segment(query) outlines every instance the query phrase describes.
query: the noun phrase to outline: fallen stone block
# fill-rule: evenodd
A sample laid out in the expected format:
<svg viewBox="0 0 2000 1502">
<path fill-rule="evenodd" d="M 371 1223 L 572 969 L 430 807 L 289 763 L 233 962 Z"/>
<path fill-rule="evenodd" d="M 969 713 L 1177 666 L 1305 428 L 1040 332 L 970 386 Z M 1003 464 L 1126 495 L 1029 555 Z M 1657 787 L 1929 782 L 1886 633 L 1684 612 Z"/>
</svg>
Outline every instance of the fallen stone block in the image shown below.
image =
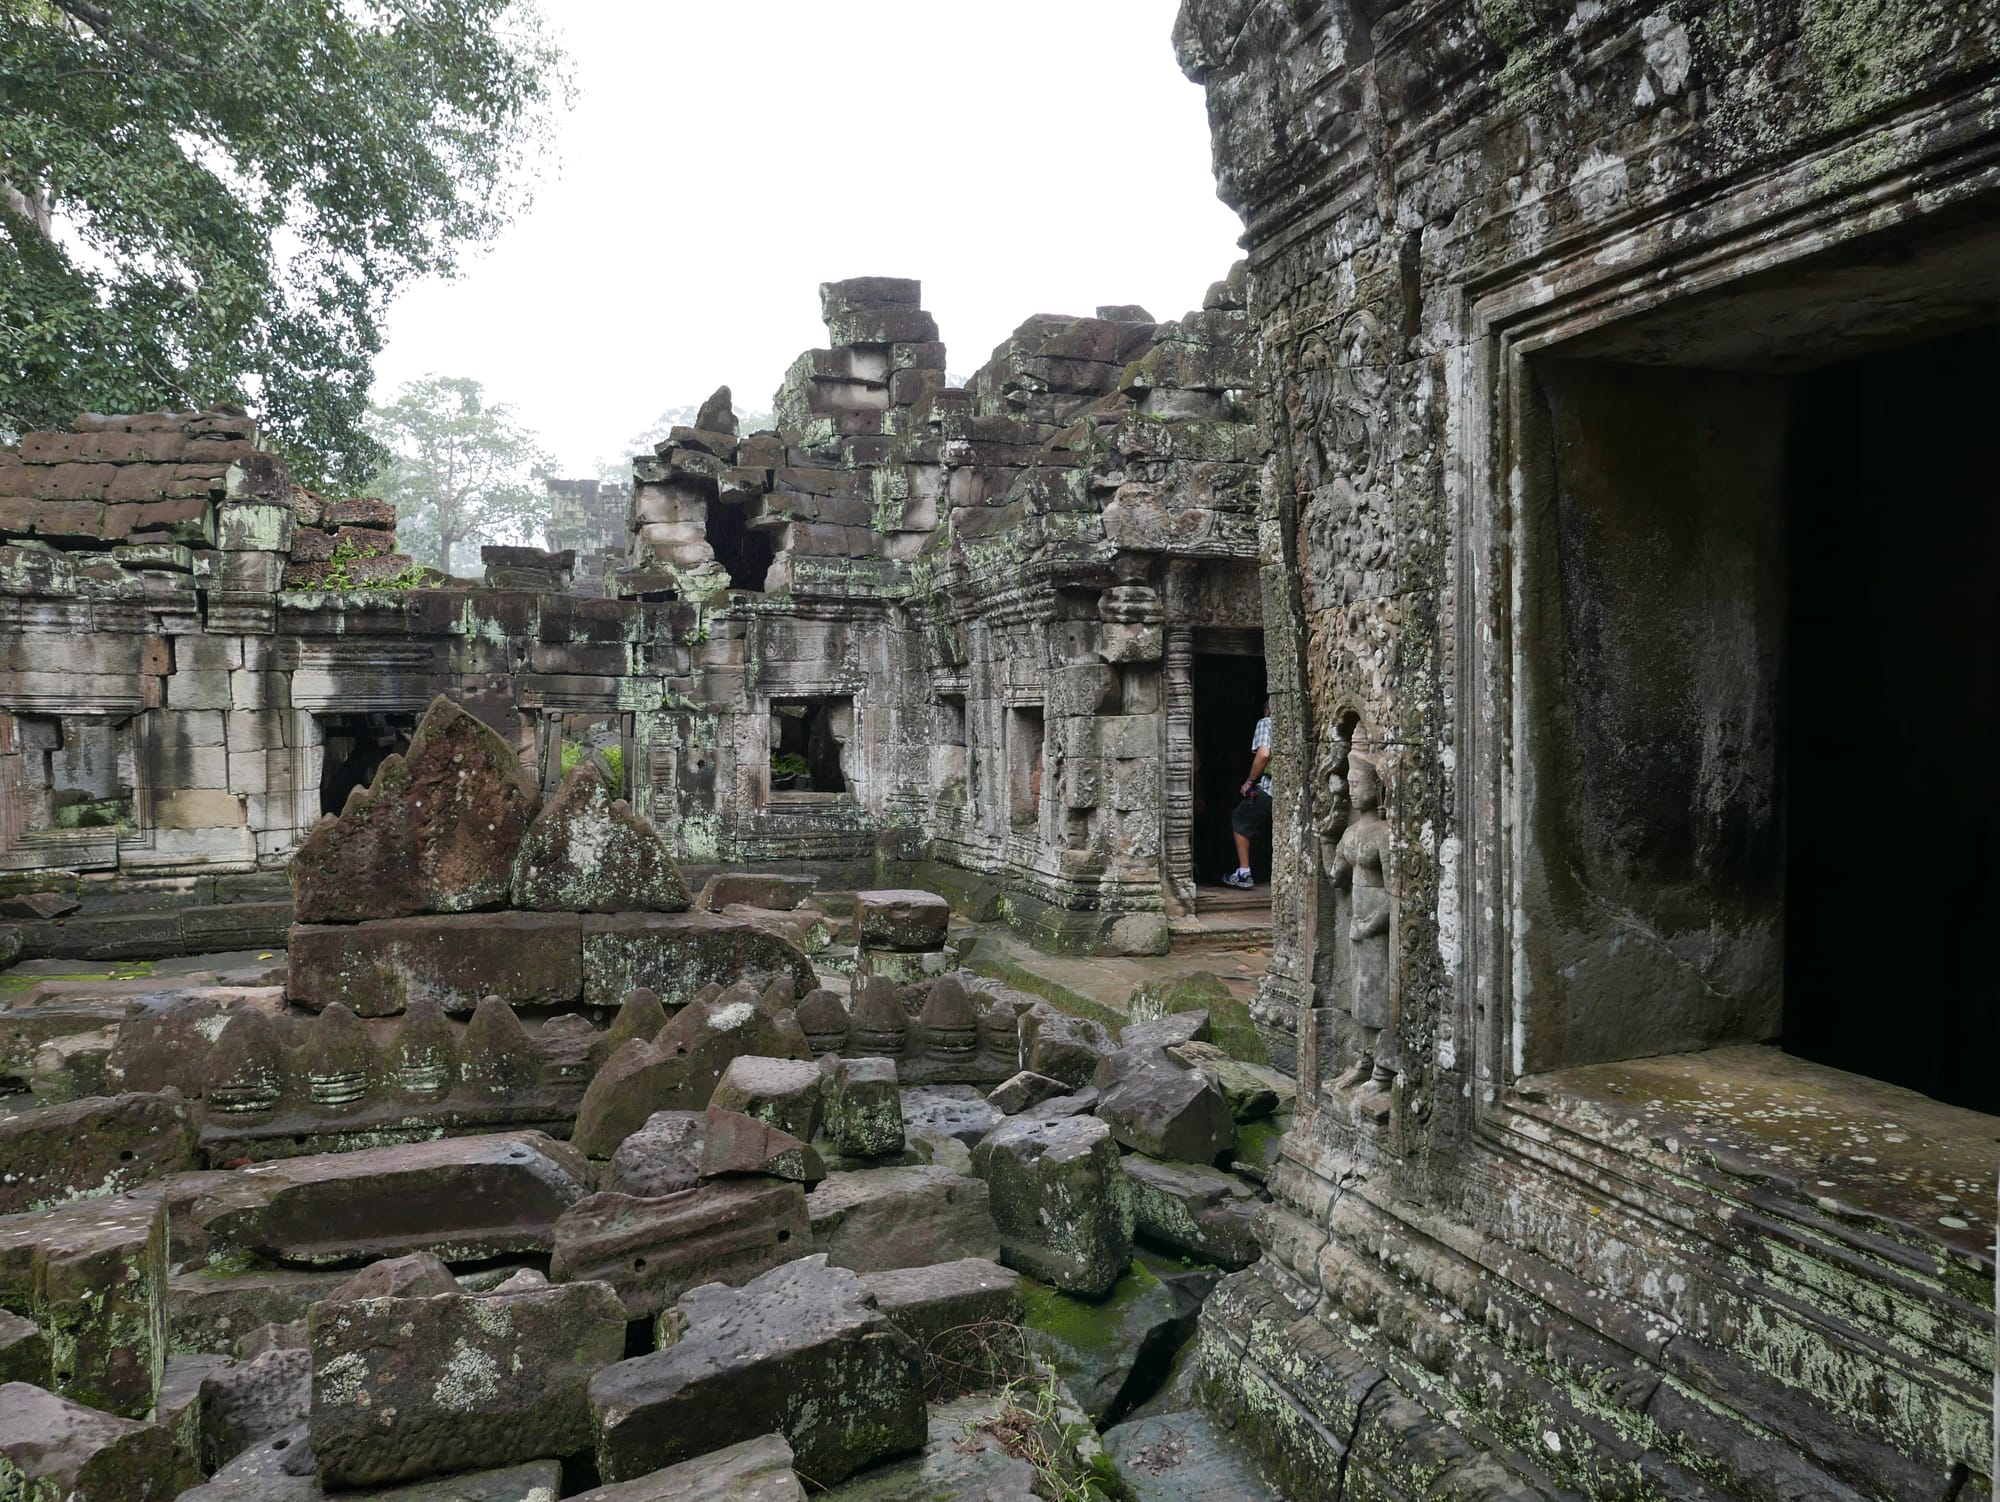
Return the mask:
<svg viewBox="0 0 2000 1502">
<path fill-rule="evenodd" d="M 934 1402 L 964 1393 L 997 1387 L 1022 1374 L 1010 1328 L 1024 1318 L 1020 1275 L 986 1257 L 975 1256 L 931 1265 L 890 1269 L 863 1274 L 863 1282 L 881 1312 L 916 1343 L 924 1371 L 926 1400 Z"/>
<path fill-rule="evenodd" d="M 473 1261 L 552 1248 L 554 1224 L 564 1210 L 590 1192 L 590 1167 L 573 1148 L 535 1131 L 400 1145 L 257 1164 L 204 1187 L 191 1206 L 190 1217 L 211 1240 L 211 1259 L 238 1250 L 285 1263 L 335 1266 L 429 1250 L 447 1261 Z"/>
<path fill-rule="evenodd" d="M 995 1108 L 1003 1114 L 1012 1115 L 1068 1093 L 1072 1087 L 1063 1081 L 1028 1070 L 1022 1070 L 991 1091 L 987 1098 Z"/>
<path fill-rule="evenodd" d="M 1235 1124 L 1226 1099 L 1205 1075 L 1175 1063 L 1163 1049 L 1121 1049 L 1101 1062 L 1093 1082 L 1102 1093 L 1095 1112 L 1122 1145 L 1157 1159 L 1212 1165 L 1235 1147 Z"/>
<path fill-rule="evenodd" d="M 797 908 L 818 887 L 818 877 L 772 873 L 726 872 L 711 876 L 704 885 L 696 904 L 702 910 L 717 911 L 732 905 L 743 905 L 772 911 L 787 912 Z"/>
<path fill-rule="evenodd" d="M 530 823 L 514 859 L 511 886 L 512 906 L 524 910 L 611 913 L 652 911 L 677 913 L 690 907 L 690 894 L 676 862 L 656 830 L 610 790 L 596 768 L 585 762 L 572 770 Z"/>
<path fill-rule="evenodd" d="M 591 1376 L 623 1354 L 626 1313 L 610 1287 L 586 1281 L 511 1295 L 453 1295 L 321 1303 L 309 1315 L 313 1393 L 308 1435 L 325 1484 L 338 1488 L 566 1455 L 588 1448 L 594 1432 L 587 1391 Z"/>
<path fill-rule="evenodd" d="M 444 1262 L 429 1251 L 372 1262 L 325 1294 L 328 1299 L 347 1301 L 388 1297 L 426 1297 L 441 1293 L 456 1293 L 458 1285 Z"/>
<path fill-rule="evenodd" d="M 704 1179 L 743 1175 L 763 1175 L 792 1180 L 809 1185 L 821 1181 L 827 1172 L 816 1148 L 766 1122 L 712 1105 L 705 1114 L 701 1174 Z"/>
<path fill-rule="evenodd" d="M 697 1186 L 702 1154 L 704 1113 L 697 1111 L 672 1110 L 653 1113 L 639 1130 L 621 1142 L 609 1161 L 602 1183 L 604 1191 L 644 1198 L 657 1197 Z"/>
<path fill-rule="evenodd" d="M 45 1387 L 51 1383 L 51 1358 L 47 1338 L 33 1321 L 0 1308 L 0 1383 L 19 1382 Z"/>
<path fill-rule="evenodd" d="M 217 1353 L 170 1354 L 164 1365 L 157 1390 L 152 1422 L 170 1431 L 187 1454 L 199 1461 L 201 1453 L 201 1434 L 203 1383 L 210 1374 L 233 1364 L 233 1357 Z"/>
<path fill-rule="evenodd" d="M 121 1193 L 154 1178 L 199 1167 L 191 1106 L 175 1092 L 94 1097 L 32 1109 L 0 1118 L 0 1214 L 20 1213 L 67 1201 Z"/>
<path fill-rule="evenodd" d="M 971 1148 L 1002 1122 L 1003 1116 L 975 1087 L 960 1085 L 907 1087 L 901 1091 L 901 1107 L 905 1136 L 912 1141 L 942 1138 L 952 1139 Z"/>
<path fill-rule="evenodd" d="M 301 843 L 290 866 L 296 917 L 301 925 L 499 908 L 507 902 L 515 854 L 540 802 L 539 791 L 509 746 L 491 729 L 440 695 L 421 718 L 406 752 L 386 758 L 370 786 L 352 793 L 340 815 L 320 820 Z"/>
<path fill-rule="evenodd" d="M 50 1352 L 50 1383 L 57 1393 L 107 1412 L 137 1419 L 150 1413 L 163 1364 L 168 1243 L 166 1203 L 158 1194 L 86 1201 L 38 1212 L 0 1218 L 0 1305 L 37 1324 Z"/>
<path fill-rule="evenodd" d="M 1210 1036 L 1209 1015 L 1205 1009 L 1193 1009 L 1128 1024 L 1119 1030 L 1120 1047 L 1130 1049 L 1169 1048 L 1197 1041 L 1206 1042 Z"/>
<path fill-rule="evenodd" d="M 1247 1266 L 1260 1255 L 1254 1229 L 1255 1194 L 1234 1175 L 1205 1165 L 1159 1162 L 1137 1154 L 1124 1159 L 1123 1167 L 1131 1187 L 1136 1235 L 1141 1241 L 1171 1252 L 1194 1257 L 1234 1270 Z"/>
<path fill-rule="evenodd" d="M 822 1110 L 823 1081 L 820 1066 L 803 1059 L 740 1055 L 729 1062 L 708 1103 L 710 1107 L 735 1112 L 763 1121 L 803 1142 L 810 1142 L 818 1131 Z"/>
<path fill-rule="evenodd" d="M 776 1431 L 791 1444 L 796 1469 L 820 1486 L 832 1486 L 875 1460 L 921 1448 L 926 1429 L 921 1370 L 915 1344 L 874 1307 L 858 1275 L 813 1256 L 774 1269 L 737 1291 L 717 1284 L 694 1289 L 661 1319 L 662 1350 L 610 1366 L 591 1380 L 589 1397 L 599 1425 L 599 1473 L 609 1481 L 625 1481 L 741 1440 Z"/>
<path fill-rule="evenodd" d="M 1118 1418 L 1137 1400 L 1140 1373 L 1165 1369 L 1178 1347 L 1193 1333 L 1200 1305 L 1182 1299 L 1142 1263 L 1135 1263 L 1103 1298 L 1088 1301 L 1032 1284 L 1022 1290 L 1029 1347 L 1053 1367 L 1095 1425 Z"/>
<path fill-rule="evenodd" d="M 199 1471 L 168 1429 L 105 1413 L 28 1383 L 0 1383 L 0 1495 L 28 1502 L 151 1502 L 175 1497 L 201 1479 Z"/>
<path fill-rule="evenodd" d="M 1038 1120 L 1019 1115 L 1005 1120 L 972 1150 L 973 1168 L 989 1185 L 991 1209 L 1001 1237 L 1002 1261 L 1066 1291 L 1094 1298 L 1109 1291 L 1130 1262 L 1133 1228 L 1131 1194 L 1109 1126 L 1091 1115 Z"/>
<path fill-rule="evenodd" d="M 690 1289 L 713 1281 L 737 1286 L 810 1250 L 812 1237 L 804 1191 L 794 1182 L 765 1181 L 720 1181 L 650 1199 L 603 1192 L 573 1205 L 556 1224 L 551 1274 L 558 1281 L 599 1281 L 613 1287 L 631 1319 L 651 1317 Z"/>
<path fill-rule="evenodd" d="M 1099 1023 L 1065 1014 L 1046 1004 L 1036 1004 L 1023 1013 L 1019 1021 L 1020 1067 L 1061 1081 L 1072 1090 L 1090 1083 L 1100 1061 L 1115 1050 L 1108 1033 Z"/>
<path fill-rule="evenodd" d="M 311 1401 L 311 1358 L 307 1349 L 271 1349 L 249 1360 L 228 1362 L 205 1375 L 200 1386 L 200 1456 L 204 1470 L 213 1471 L 254 1445 L 306 1422 Z"/>
<path fill-rule="evenodd" d="M 744 976 L 757 977 L 759 986 L 779 975 L 792 981 L 795 995 L 802 995 L 816 983 L 812 962 L 796 944 L 758 923 L 737 917 L 702 912 L 640 913 L 585 914 L 582 919 L 584 1002 L 591 1007 L 613 1006 L 634 986 L 650 986 L 670 1005 L 680 1006 L 711 982 L 729 986 Z"/>
<path fill-rule="evenodd" d="M 406 1485 L 331 1492 L 321 1483 L 305 1423 L 250 1448 L 214 1474 L 207 1484 L 181 1494 L 177 1502 L 320 1502 L 331 1497 L 336 1502 L 549 1502 L 561 1492 L 561 1463 L 551 1458 L 498 1468 L 431 1477 Z"/>
<path fill-rule="evenodd" d="M 740 1442 L 627 1482 L 617 1483 L 574 1495 L 569 1502 L 804 1502 L 806 1493 L 794 1469 L 792 1450 L 780 1435 L 772 1434 Z"/>
<path fill-rule="evenodd" d="M 987 1184 L 934 1165 L 915 1165 L 867 1169 L 830 1174 L 807 1199 L 814 1251 L 824 1253 L 832 1265 L 866 1273 L 973 1257 L 998 1258 L 999 1234 L 991 1213 Z"/>
<path fill-rule="evenodd" d="M 918 890 L 886 889 L 860 891 L 855 894 L 855 941 L 858 947 L 906 951 L 936 950 L 946 942 L 950 912 L 948 900 L 937 894 Z"/>
<path fill-rule="evenodd" d="M 742 1055 L 805 1059 L 805 1043 L 795 1024 L 783 1023 L 762 1006 L 761 1000 L 733 989 L 709 1001 L 690 1001 L 653 1040 L 634 1039 L 625 1043 L 606 1060 L 582 1098 L 572 1142 L 590 1157 L 607 1157 L 658 1110 L 705 1110 L 729 1062 Z"/>
<path fill-rule="evenodd" d="M 1187 1068 L 1198 1071 L 1221 1091 L 1238 1123 L 1262 1119 L 1293 1108 L 1297 1089 L 1292 1079 L 1274 1068 L 1234 1059 L 1211 1043 L 1192 1042 L 1168 1048 L 1169 1057 Z"/>
<path fill-rule="evenodd" d="M 415 1001 L 430 1001 L 452 1015 L 470 1014 L 485 995 L 498 995 L 517 1005 L 558 1006 L 579 1001 L 584 991 L 582 932 L 578 915 L 559 913 L 482 912 L 396 918 L 355 925 L 294 925 L 287 937 L 286 996 L 314 1012 L 340 1002 L 363 1018 L 404 1013 Z"/>
<path fill-rule="evenodd" d="M 171 1275 L 167 1289 L 168 1350 L 175 1352 L 234 1350 L 238 1341 L 267 1325 L 287 1325 L 303 1320 L 309 1307 L 341 1284 L 348 1275 L 344 1271 L 280 1268 L 235 1272 L 224 1266 L 199 1265 Z"/>
<path fill-rule="evenodd" d="M 0 897 L 0 918 L 32 920 L 49 920 L 63 917 L 77 910 L 81 904 L 77 898 L 57 892 L 33 892 Z"/>
<path fill-rule="evenodd" d="M 896 1063 L 888 1058 L 833 1059 L 825 1071 L 826 1133 L 842 1155 L 860 1158 L 887 1157 L 904 1151 L 905 1130 Z"/>
</svg>

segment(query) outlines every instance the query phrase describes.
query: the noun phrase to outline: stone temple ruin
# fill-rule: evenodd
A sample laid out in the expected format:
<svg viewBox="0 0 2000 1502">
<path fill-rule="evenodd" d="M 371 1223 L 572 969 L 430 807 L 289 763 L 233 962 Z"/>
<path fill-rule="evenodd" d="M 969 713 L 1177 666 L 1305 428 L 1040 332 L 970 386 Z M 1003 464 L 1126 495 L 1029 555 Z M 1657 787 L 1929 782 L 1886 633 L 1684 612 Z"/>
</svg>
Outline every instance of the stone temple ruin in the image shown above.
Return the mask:
<svg viewBox="0 0 2000 1502">
<path fill-rule="evenodd" d="M 726 389 L 618 485 L 554 483 L 547 549 L 487 549 L 480 581 L 427 576 L 397 551 L 389 508 L 304 493 L 235 412 L 85 418 L 0 456 L 0 1049 L 0 1496 L 254 1498 L 1125 1497 L 1977 1501 L 1993 1495 L 2000 1002 L 1984 952 L 1996 799 L 1975 758 L 1996 699 L 1976 652 L 1995 636 L 1989 414 L 2000 385 L 2000 11 L 1933 0 L 1187 1 L 1173 41 L 1209 106 L 1219 190 L 1243 218 L 1245 260 L 1177 322 L 1128 306 L 1028 321 L 959 389 L 914 281 L 860 277 L 821 288 L 828 343 L 791 366 L 765 432 L 741 432 Z M 1187 949 L 1231 902 L 1228 809 L 1265 696 L 1276 719 L 1267 962 L 1247 1009 Z M 1126 981 L 1085 995 L 1017 957 L 1039 949 Z"/>
</svg>

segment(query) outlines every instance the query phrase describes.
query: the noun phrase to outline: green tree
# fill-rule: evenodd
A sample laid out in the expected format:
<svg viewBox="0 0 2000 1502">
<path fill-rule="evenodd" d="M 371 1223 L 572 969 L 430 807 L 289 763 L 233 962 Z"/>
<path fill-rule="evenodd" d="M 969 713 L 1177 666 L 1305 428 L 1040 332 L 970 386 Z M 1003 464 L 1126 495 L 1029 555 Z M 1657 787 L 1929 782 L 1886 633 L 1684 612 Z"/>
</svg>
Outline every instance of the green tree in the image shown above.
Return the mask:
<svg viewBox="0 0 2000 1502">
<path fill-rule="evenodd" d="M 539 537 L 546 513 L 546 481 L 553 465 L 532 433 L 520 425 L 509 405 L 488 403 L 477 380 L 430 375 L 406 384 L 393 402 L 372 412 L 368 427 L 390 457 L 373 481 L 380 494 L 398 506 L 398 542 L 414 558 L 449 573 L 463 543 L 527 543 Z"/>
<path fill-rule="evenodd" d="M 161 406 L 250 405 L 307 482 L 353 485 L 382 460 L 363 423 L 385 306 L 411 278 L 450 272 L 464 246 L 488 239 L 525 202 L 526 168 L 568 92 L 565 64 L 527 0 L 0 0 L 0 428 L 63 427 L 77 410 L 132 411 Z"/>
</svg>

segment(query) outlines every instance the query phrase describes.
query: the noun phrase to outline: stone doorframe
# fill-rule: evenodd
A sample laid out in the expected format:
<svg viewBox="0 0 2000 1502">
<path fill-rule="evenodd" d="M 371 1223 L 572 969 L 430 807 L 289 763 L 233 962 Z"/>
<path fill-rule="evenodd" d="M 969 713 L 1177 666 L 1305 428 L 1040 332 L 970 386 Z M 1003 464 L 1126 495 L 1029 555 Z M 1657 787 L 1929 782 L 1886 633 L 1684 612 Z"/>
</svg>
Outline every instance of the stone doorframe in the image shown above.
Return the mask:
<svg viewBox="0 0 2000 1502">
<path fill-rule="evenodd" d="M 2000 149 L 1978 99 L 1968 94 L 1944 104 L 1932 101 L 1878 127 L 1884 148 L 1858 164 L 1853 141 L 1836 141 L 1700 203 L 1658 211 L 1649 204 L 1606 216 L 1604 233 L 1465 286 L 1467 339 L 1449 354 L 1456 433 L 1445 477 L 1447 514 L 1457 516 L 1442 629 L 1454 644 L 1455 838 L 1440 851 L 1439 942 L 1451 980 L 1435 1033 L 1438 1070 L 1466 1082 L 1472 1129 L 1492 1142 L 1512 1136 L 1506 1092 L 1523 1070 L 1523 999 L 1515 991 L 1523 934 L 1514 917 L 1523 910 L 1532 777 L 1526 770 L 1526 680 L 1532 668 L 1514 624 L 1524 612 L 1526 521 L 1535 494 L 1528 455 L 1534 380 L 1528 361 L 1704 295 L 1748 291 L 1748 278 L 1775 271 L 1817 272 L 1806 260 L 1891 230 L 1938 234 L 1954 227 L 1947 211 L 2000 200 Z M 1837 359 L 1842 331 L 1816 314 L 1843 310 L 1864 321 L 1871 309 L 1850 290 L 1848 299 L 1772 311 L 1773 326 L 1796 337 L 1798 353 Z"/>
</svg>

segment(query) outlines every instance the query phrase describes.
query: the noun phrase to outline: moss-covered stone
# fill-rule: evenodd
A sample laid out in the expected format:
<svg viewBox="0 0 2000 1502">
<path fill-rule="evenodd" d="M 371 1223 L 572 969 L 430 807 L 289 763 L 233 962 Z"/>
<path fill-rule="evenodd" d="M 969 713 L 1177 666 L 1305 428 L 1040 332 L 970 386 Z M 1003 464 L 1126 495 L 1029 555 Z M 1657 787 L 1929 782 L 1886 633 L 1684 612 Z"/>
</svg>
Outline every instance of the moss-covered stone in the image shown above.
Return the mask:
<svg viewBox="0 0 2000 1502">
<path fill-rule="evenodd" d="M 515 857 L 511 881 L 512 904 L 517 908 L 542 911 L 622 912 L 635 911 L 681 912 L 692 905 L 688 887 L 664 841 L 653 827 L 613 793 L 594 764 L 583 764 L 572 770 L 527 828 Z"/>
<path fill-rule="evenodd" d="M 1196 971 L 1166 980 L 1149 982 L 1135 988 L 1128 1001 L 1128 1012 L 1133 1023 L 1187 1011 L 1204 1010 L 1209 1013 L 1210 1040 L 1232 1057 L 1259 1064 L 1269 1064 L 1269 1054 L 1245 1003 L 1238 1000 L 1221 980 L 1210 972 Z"/>
</svg>

